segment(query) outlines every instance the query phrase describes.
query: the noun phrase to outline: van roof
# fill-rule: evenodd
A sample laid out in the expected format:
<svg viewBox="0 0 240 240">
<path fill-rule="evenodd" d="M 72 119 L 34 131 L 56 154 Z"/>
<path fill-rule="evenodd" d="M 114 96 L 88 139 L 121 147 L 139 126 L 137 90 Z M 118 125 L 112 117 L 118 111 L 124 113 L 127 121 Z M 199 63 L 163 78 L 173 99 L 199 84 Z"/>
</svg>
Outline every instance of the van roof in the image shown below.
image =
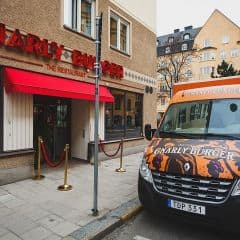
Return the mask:
<svg viewBox="0 0 240 240">
<path fill-rule="evenodd" d="M 178 90 L 171 100 L 170 103 L 187 102 L 200 100 L 219 99 L 221 99 L 240 98 L 240 81 L 239 84 L 231 84 L 221 85 L 215 86 L 217 85 L 207 87 L 191 88 L 186 88 L 186 90 Z"/>
</svg>

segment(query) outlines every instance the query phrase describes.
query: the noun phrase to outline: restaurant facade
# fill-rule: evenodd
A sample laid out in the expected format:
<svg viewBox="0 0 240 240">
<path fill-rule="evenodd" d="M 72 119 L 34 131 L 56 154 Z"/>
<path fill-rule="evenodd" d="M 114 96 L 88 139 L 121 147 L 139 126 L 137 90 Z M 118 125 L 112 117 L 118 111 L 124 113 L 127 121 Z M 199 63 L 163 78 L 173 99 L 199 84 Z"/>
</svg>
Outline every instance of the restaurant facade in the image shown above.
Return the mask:
<svg viewBox="0 0 240 240">
<path fill-rule="evenodd" d="M 49 155 L 52 161 L 57 161 L 66 143 L 70 144 L 70 154 L 72 158 L 93 161 L 94 121 L 94 111 L 95 87 L 94 83 L 95 43 L 95 17 L 101 13 L 103 17 L 102 30 L 101 64 L 102 72 L 99 94 L 100 105 L 99 120 L 99 136 L 105 147 L 105 151 L 110 153 L 116 149 L 123 137 L 124 141 L 124 153 L 133 153 L 139 151 L 145 143 L 143 133 L 145 124 L 151 124 L 152 128 L 156 128 L 156 78 L 155 74 L 156 58 L 155 48 L 156 37 L 154 29 L 154 22 L 141 15 L 141 9 L 137 7 L 139 1 L 135 0 L 136 7 L 127 1 L 121 0 L 52 0 L 10 1 L 2 0 L 0 8 L 0 185 L 26 178 L 32 176 L 36 160 L 37 140 L 38 136 L 42 136 Z M 155 15 L 155 1 L 149 1 L 149 14 Z M 105 155 L 100 152 L 100 159 L 104 159 Z"/>
</svg>

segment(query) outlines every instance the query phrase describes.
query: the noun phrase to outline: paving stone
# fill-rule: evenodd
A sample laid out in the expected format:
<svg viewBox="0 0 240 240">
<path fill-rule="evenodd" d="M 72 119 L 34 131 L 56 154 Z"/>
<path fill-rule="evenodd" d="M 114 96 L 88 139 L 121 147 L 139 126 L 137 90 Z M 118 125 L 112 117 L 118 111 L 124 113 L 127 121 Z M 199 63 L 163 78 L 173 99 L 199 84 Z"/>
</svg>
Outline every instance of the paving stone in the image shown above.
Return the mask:
<svg viewBox="0 0 240 240">
<path fill-rule="evenodd" d="M 6 195 L 1 195 L 0 198 L 0 202 L 3 203 L 4 203 L 11 200 L 16 199 L 16 197 L 11 194 L 4 194 Z"/>
<path fill-rule="evenodd" d="M 51 235 L 53 233 L 45 228 L 41 227 L 36 227 L 38 228 L 35 228 L 29 231 L 22 235 L 21 236 L 22 239 L 27 240 L 42 240 Z"/>
<path fill-rule="evenodd" d="M 0 218 L 2 218 L 13 213 L 14 211 L 6 207 L 0 207 Z"/>
<path fill-rule="evenodd" d="M 8 201 L 4 202 L 4 205 L 9 208 L 15 208 L 20 206 L 26 203 L 25 202 L 25 201 L 20 199 L 16 199 L 18 198 Z"/>
<path fill-rule="evenodd" d="M 61 235 L 63 237 L 67 236 L 68 235 L 73 232 L 79 228 L 80 227 L 69 222 L 63 222 L 61 223 L 56 226 L 50 229 L 55 233 Z"/>
<path fill-rule="evenodd" d="M 0 237 L 0 240 L 21 240 L 21 238 L 20 238 L 14 234 L 9 232 L 8 234 L 7 232 L 7 234 Z"/>
<path fill-rule="evenodd" d="M 23 218 L 18 221 L 14 221 L 14 222 L 8 224 L 7 228 L 12 232 L 18 235 L 24 234 L 26 232 L 30 231 L 32 229 L 37 227 L 37 224 L 36 224 L 30 220 L 29 219 L 25 219 Z"/>
<path fill-rule="evenodd" d="M 1 226 L 0 227 L 0 236 L 4 235 L 4 234 L 8 233 L 8 231 L 5 227 Z"/>
<path fill-rule="evenodd" d="M 63 239 L 59 236 L 55 234 L 52 234 L 50 235 L 46 238 L 42 239 L 45 240 L 59 240 Z"/>
<path fill-rule="evenodd" d="M 51 229 L 58 225 L 59 224 L 64 221 L 64 219 L 56 215 L 52 214 L 51 215 L 47 215 L 49 216 L 43 218 L 39 220 L 38 219 L 38 223 L 45 227 L 49 229 Z"/>
</svg>

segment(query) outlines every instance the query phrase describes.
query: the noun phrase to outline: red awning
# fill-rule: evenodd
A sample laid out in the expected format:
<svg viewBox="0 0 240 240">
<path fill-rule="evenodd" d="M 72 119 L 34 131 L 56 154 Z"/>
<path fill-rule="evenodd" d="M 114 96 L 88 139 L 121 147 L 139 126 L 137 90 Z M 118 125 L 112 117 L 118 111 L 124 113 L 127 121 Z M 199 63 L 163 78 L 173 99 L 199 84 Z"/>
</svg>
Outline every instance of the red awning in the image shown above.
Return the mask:
<svg viewBox="0 0 240 240">
<path fill-rule="evenodd" d="M 32 94 L 52 96 L 56 96 L 66 98 L 89 100 L 94 101 L 95 99 L 95 85 L 93 84 L 81 82 L 63 78 L 32 72 L 16 69 L 7 67 L 4 69 L 5 79 L 4 85 L 7 92 L 20 92 L 28 94 Z M 104 102 L 113 102 L 114 98 L 106 87 L 100 86 L 99 89 L 99 101 Z"/>
</svg>

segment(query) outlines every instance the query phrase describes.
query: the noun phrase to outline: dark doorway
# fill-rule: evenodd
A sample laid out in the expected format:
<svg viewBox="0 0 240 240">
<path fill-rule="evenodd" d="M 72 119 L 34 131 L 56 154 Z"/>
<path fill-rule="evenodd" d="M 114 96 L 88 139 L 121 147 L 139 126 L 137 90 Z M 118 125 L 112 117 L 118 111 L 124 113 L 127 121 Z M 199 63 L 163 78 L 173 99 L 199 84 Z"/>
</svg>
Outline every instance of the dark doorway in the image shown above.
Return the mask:
<svg viewBox="0 0 240 240">
<path fill-rule="evenodd" d="M 44 96 L 34 96 L 34 135 L 34 146 L 37 150 L 37 140 L 38 136 L 42 136 L 48 154 L 51 161 L 57 161 L 59 158 L 66 144 L 70 144 L 70 137 L 71 107 L 71 101 L 68 99 Z"/>
</svg>

